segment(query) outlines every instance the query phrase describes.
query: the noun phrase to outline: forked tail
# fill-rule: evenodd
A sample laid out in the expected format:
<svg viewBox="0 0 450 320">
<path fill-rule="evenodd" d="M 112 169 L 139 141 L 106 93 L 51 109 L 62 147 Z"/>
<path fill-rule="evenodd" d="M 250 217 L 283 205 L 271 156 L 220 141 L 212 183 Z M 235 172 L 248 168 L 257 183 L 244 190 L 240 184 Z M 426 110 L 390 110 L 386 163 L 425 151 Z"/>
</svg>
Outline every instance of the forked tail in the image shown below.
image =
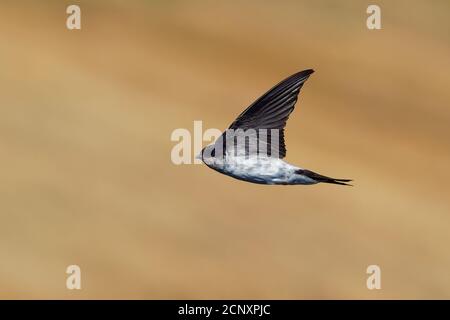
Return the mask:
<svg viewBox="0 0 450 320">
<path fill-rule="evenodd" d="M 342 185 L 352 186 L 353 185 L 346 183 L 352 181 L 351 179 L 338 179 L 332 178 L 318 174 L 312 171 L 303 169 L 300 169 L 295 172 L 298 174 L 300 174 L 310 178 L 318 182 L 335 184 Z"/>
</svg>

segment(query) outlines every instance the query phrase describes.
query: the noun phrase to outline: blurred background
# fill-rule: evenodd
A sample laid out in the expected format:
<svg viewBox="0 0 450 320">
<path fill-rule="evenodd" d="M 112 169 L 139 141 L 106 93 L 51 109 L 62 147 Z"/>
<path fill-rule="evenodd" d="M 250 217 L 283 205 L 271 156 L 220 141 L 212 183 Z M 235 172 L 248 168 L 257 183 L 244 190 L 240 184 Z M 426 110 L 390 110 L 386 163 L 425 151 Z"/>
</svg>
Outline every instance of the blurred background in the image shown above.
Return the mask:
<svg viewBox="0 0 450 320">
<path fill-rule="evenodd" d="M 244 298 L 263 299 L 335 299 L 450 298 L 450 169 L 450 90 L 449 1 L 210 1 L 3 1 L 0 5 L 0 166 L 0 298 L 62 299 L 103 298 L 161 299 L 165 298 L 202 299 Z M 263 186 L 241 182 L 215 172 L 202 165 L 173 165 L 169 154 L 176 143 L 169 139 L 174 128 L 193 129 L 193 120 L 203 120 L 203 127 L 225 129 L 243 109 L 279 81 L 293 73 L 310 67 L 316 70 L 304 86 L 296 109 L 287 126 L 287 161 L 329 176 L 354 179 L 354 188 L 323 184 L 312 186 Z M 66 290 L 66 267 L 73 264 L 81 266 L 81 290 Z M 372 3 L 381 6 L 382 30 L 368 30 L 366 7 Z M 373 264 L 380 265 L 382 290 L 366 289 L 366 267 Z M 81 30 L 66 29 L 66 8 L 73 3 L 81 7 Z"/>
</svg>

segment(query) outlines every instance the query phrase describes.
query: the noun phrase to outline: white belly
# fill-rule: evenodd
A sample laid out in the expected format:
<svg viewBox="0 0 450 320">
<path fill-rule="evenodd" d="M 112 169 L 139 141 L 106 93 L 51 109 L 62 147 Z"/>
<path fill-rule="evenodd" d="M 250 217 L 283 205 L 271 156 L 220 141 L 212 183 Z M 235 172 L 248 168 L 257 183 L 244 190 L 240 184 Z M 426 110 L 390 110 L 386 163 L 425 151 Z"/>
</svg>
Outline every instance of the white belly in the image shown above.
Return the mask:
<svg viewBox="0 0 450 320">
<path fill-rule="evenodd" d="M 259 157 L 255 156 L 247 158 L 239 156 L 235 157 L 226 156 L 222 162 L 215 163 L 213 168 L 223 173 L 238 179 L 261 184 L 310 184 L 314 182 L 308 178 L 295 173 L 299 168 L 292 165 L 280 159 L 267 157 Z"/>
</svg>

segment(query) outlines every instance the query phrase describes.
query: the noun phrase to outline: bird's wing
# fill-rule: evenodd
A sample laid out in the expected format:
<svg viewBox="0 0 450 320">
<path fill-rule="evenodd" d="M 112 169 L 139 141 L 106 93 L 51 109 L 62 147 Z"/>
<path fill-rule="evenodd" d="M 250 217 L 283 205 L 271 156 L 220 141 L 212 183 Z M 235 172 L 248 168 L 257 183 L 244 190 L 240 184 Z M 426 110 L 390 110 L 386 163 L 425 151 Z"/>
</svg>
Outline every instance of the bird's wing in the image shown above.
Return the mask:
<svg viewBox="0 0 450 320">
<path fill-rule="evenodd" d="M 247 136 L 254 136 L 254 132 L 248 133 L 249 129 L 254 129 L 259 143 L 265 142 L 272 155 L 278 155 L 279 158 L 284 158 L 286 154 L 286 148 L 284 138 L 284 128 L 291 112 L 293 111 L 301 88 L 310 75 L 314 72 L 311 68 L 297 73 L 280 82 L 253 103 L 239 115 L 229 128 L 235 131 L 235 137 L 247 132 Z M 268 136 L 267 139 L 262 139 L 259 135 L 260 129 L 267 129 Z M 225 149 L 225 141 L 230 138 L 226 137 L 227 129 L 217 143 L 222 143 Z M 278 139 L 271 139 L 271 133 L 278 133 Z M 246 154 L 258 152 L 256 150 L 251 150 L 247 149 Z M 274 128 L 275 131 L 269 130 Z"/>
</svg>

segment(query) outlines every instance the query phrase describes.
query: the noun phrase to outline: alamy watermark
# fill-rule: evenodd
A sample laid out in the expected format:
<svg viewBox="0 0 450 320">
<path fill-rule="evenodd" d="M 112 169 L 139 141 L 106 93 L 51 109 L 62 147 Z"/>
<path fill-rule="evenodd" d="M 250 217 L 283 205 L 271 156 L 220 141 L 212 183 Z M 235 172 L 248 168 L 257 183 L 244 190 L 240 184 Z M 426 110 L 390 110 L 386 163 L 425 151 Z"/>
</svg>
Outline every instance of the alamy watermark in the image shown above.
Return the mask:
<svg viewBox="0 0 450 320">
<path fill-rule="evenodd" d="M 377 290 L 381 289 L 381 268 L 377 265 L 369 265 L 366 270 L 366 273 L 370 275 L 367 279 L 366 284 L 367 288 L 370 290 L 379 289 Z"/>
<path fill-rule="evenodd" d="M 66 9 L 66 13 L 70 15 L 66 18 L 66 25 L 67 29 L 72 30 L 76 29 L 79 30 L 81 29 L 81 10 L 79 6 L 77 5 L 69 5 Z"/>
<path fill-rule="evenodd" d="M 81 268 L 77 265 L 69 265 L 66 269 L 66 273 L 70 275 L 66 278 L 66 288 L 70 290 L 75 290 L 73 289 L 80 290 L 81 288 Z"/>
<path fill-rule="evenodd" d="M 379 6 L 377 5 L 369 5 L 367 8 L 366 13 L 371 15 L 367 18 L 366 23 L 366 25 L 369 30 L 372 30 L 377 29 L 377 30 L 381 29 L 381 10 Z"/>
<path fill-rule="evenodd" d="M 280 144 L 282 143 L 282 130 L 276 129 L 251 129 L 228 129 L 223 132 L 219 129 L 213 128 L 208 129 L 203 132 L 203 128 L 202 121 L 194 121 L 193 135 L 187 128 L 180 128 L 173 130 L 171 137 L 171 141 L 178 143 L 171 149 L 171 159 L 174 164 L 198 164 L 203 163 L 201 159 L 212 157 L 218 159 L 223 158 L 226 154 L 236 156 L 260 156 L 277 158 L 280 156 L 279 151 Z M 215 143 L 203 148 L 203 142 Z"/>
</svg>

